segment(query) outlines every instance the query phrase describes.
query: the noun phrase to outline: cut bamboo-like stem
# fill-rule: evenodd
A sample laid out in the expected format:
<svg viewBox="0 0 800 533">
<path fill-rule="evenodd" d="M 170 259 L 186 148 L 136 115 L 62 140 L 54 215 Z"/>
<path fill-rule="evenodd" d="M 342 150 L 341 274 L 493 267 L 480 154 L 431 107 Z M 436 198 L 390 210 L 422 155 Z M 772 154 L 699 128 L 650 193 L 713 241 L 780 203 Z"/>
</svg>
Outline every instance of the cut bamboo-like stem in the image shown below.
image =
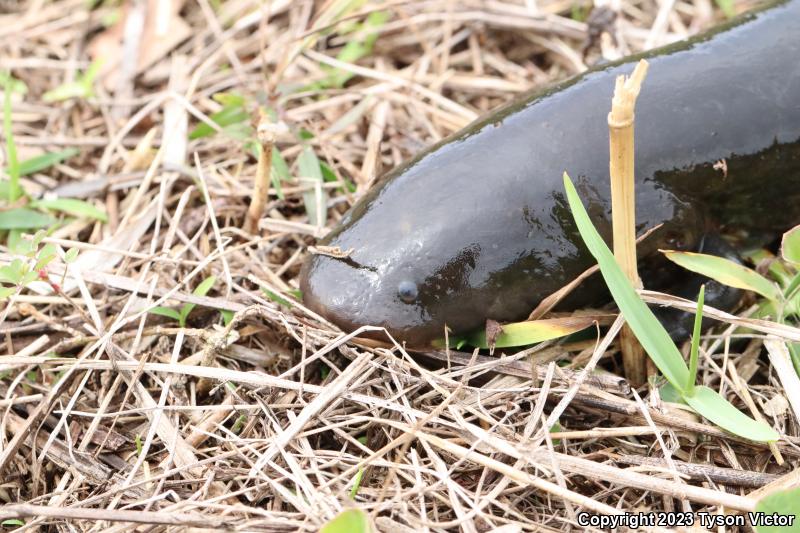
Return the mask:
<svg viewBox="0 0 800 533">
<path fill-rule="evenodd" d="M 262 112 L 257 130 L 257 136 L 261 146 L 251 202 L 247 212 L 243 229 L 250 234 L 256 234 L 258 230 L 258 222 L 263 217 L 268 198 L 268 193 L 271 180 L 272 154 L 276 136 L 274 126 L 266 114 Z"/>
<path fill-rule="evenodd" d="M 649 65 L 645 60 L 640 60 L 629 79 L 624 76 L 617 77 L 611 111 L 608 116 L 610 147 L 610 161 L 609 165 L 611 181 L 613 244 L 614 254 L 623 271 L 635 287 L 642 287 L 637 271 L 635 220 L 634 179 L 634 114 L 635 104 Z M 645 382 L 647 374 L 646 358 L 643 350 L 627 325 L 620 333 L 621 348 L 626 376 L 635 387 Z"/>
</svg>

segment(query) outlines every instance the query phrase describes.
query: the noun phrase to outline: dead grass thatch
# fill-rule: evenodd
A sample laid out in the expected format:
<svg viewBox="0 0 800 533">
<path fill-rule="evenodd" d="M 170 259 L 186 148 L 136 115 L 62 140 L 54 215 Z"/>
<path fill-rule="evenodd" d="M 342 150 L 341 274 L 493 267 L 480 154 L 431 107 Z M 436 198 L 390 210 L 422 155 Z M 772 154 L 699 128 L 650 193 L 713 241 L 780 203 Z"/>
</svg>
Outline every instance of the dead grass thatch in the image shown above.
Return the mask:
<svg viewBox="0 0 800 533">
<path fill-rule="evenodd" d="M 730 332 L 705 337 L 701 379 L 781 430 L 786 437 L 773 449 L 732 437 L 678 406 L 647 400 L 612 373 L 589 373 L 597 364 L 614 371 L 618 320 L 600 344 L 546 345 L 500 358 L 451 353 L 439 365 L 423 364 L 398 346 L 373 348 L 358 344 L 291 298 L 306 248 L 335 223 L 375 176 L 523 91 L 581 71 L 603 53 L 610 57 L 673 41 L 721 20 L 709 0 L 622 2 L 615 42 L 603 39 L 584 56 L 589 3 L 557 0 L 354 2 L 290 0 L 105 1 L 90 10 L 88 0 L 0 2 L 0 65 L 29 88 L 13 102 L 13 128 L 21 159 L 74 146 L 79 155 L 23 180 L 27 193 L 84 199 L 107 209 L 107 223 L 76 219 L 56 229 L 45 241 L 81 251 L 75 263 L 52 262 L 47 274 L 58 290 L 43 282 L 13 297 L 1 316 L 7 354 L 0 357 L 0 521 L 22 516 L 25 530 L 231 529 L 245 531 L 315 531 L 345 508 L 368 511 L 380 531 L 547 531 L 575 529 L 577 512 L 700 511 L 727 513 L 754 509 L 753 493 L 798 465 L 798 424 L 771 364 L 761 355 L 763 332 L 800 341 L 794 328 L 762 323 L 740 354 L 729 351 Z M 278 191 L 268 182 L 256 235 L 243 229 L 259 171 L 253 147 L 274 141 L 291 174 Z M 250 124 L 262 126 L 260 138 L 240 127 L 188 141 L 188 132 L 228 105 L 212 98 L 220 92 L 241 94 Z M 107 58 L 90 97 L 46 103 L 46 91 L 80 79 L 95 57 Z M 348 41 L 365 40 L 366 19 L 384 11 L 372 49 L 353 63 L 338 56 Z M 338 178 L 321 184 L 299 171 L 303 155 L 323 161 Z M 146 312 L 157 305 L 177 307 L 197 303 L 183 329 L 174 320 Z M 325 199 L 326 223 L 308 217 L 309 204 Z M 207 294 L 194 293 L 201 281 L 213 275 L 217 281 Z M 259 118 L 258 106 L 272 107 L 278 114 Z M 556 434 L 542 430 L 556 421 L 562 427 Z M 220 310 L 232 313 L 226 326 Z"/>
</svg>

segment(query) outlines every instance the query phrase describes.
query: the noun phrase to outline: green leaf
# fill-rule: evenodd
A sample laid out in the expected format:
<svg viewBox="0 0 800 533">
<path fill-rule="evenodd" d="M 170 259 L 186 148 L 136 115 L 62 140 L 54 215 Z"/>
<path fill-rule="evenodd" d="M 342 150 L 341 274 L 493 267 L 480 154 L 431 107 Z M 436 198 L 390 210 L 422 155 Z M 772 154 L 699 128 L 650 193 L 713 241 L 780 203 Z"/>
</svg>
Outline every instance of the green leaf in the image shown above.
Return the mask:
<svg viewBox="0 0 800 533">
<path fill-rule="evenodd" d="M 272 162 L 272 171 L 275 176 L 275 173 L 281 181 L 288 181 L 292 177 L 288 166 L 280 151 L 277 148 L 273 147 Z"/>
<path fill-rule="evenodd" d="M 563 431 L 563 428 L 558 420 L 549 428 L 549 433 L 558 433 Z M 552 439 L 552 443 L 555 447 L 561 443 L 561 439 Z"/>
<path fill-rule="evenodd" d="M 571 6 L 570 18 L 578 22 L 583 22 L 586 20 L 587 16 L 586 8 L 585 8 L 576 2 L 573 2 Z"/>
<path fill-rule="evenodd" d="M 91 89 L 101 71 L 105 59 L 100 58 L 93 61 L 82 75 L 81 77 L 81 81 L 91 92 Z"/>
<path fill-rule="evenodd" d="M 779 434 L 765 423 L 757 421 L 738 410 L 724 398 L 716 392 L 705 386 L 699 385 L 694 387 L 693 395 L 684 394 L 683 398 L 689 406 L 704 417 L 720 427 L 734 434 L 754 441 L 765 442 L 778 441 Z"/>
<path fill-rule="evenodd" d="M 222 317 L 224 325 L 227 326 L 230 324 L 233 319 L 234 315 L 234 312 L 230 310 L 220 310 L 220 313 Z"/>
<path fill-rule="evenodd" d="M 277 197 L 282 200 L 285 198 L 282 188 L 281 182 L 291 179 L 291 175 L 287 164 L 281 153 L 277 148 L 273 146 L 272 151 L 271 182 L 275 189 Z"/>
<path fill-rule="evenodd" d="M 563 318 L 537 320 L 506 324 L 502 325 L 502 332 L 497 336 L 494 347 L 498 348 L 528 345 L 565 336 L 586 329 L 594 324 L 594 320 L 588 317 L 569 317 Z M 489 348 L 485 330 L 481 330 L 467 337 L 466 340 L 470 345 L 482 348 Z"/>
<path fill-rule="evenodd" d="M 67 263 L 71 263 L 75 261 L 78 257 L 79 251 L 77 248 L 72 248 L 68 250 L 67 250 L 64 257 L 64 261 Z"/>
<path fill-rule="evenodd" d="M 222 129 L 241 123 L 249 119 L 249 114 L 241 104 L 235 103 L 223 107 L 220 111 L 212 114 L 209 118 Z M 213 135 L 217 132 L 213 127 L 203 121 L 191 131 L 188 139 L 193 140 Z"/>
<path fill-rule="evenodd" d="M 216 281 L 216 277 L 212 275 L 203 280 L 193 291 L 193 295 L 198 296 L 205 296 L 213 286 Z M 193 303 L 186 303 L 181 309 L 179 316 L 179 322 L 182 328 L 186 325 L 186 320 L 191 312 L 197 305 Z"/>
<path fill-rule="evenodd" d="M 756 506 L 756 513 L 764 513 L 768 515 L 778 514 L 779 515 L 789 516 L 793 515 L 794 519 L 791 526 L 766 526 L 760 525 L 755 527 L 756 533 L 800 533 L 800 487 L 789 490 L 777 491 L 769 494 L 760 500 Z"/>
<path fill-rule="evenodd" d="M 56 152 L 50 152 L 37 156 L 31 158 L 21 162 L 19 166 L 20 175 L 24 176 L 39 172 L 64 161 L 78 154 L 79 150 L 75 148 L 70 148 Z"/>
<path fill-rule="evenodd" d="M 40 278 L 39 277 L 38 271 L 26 271 L 22 276 L 20 283 L 21 286 L 26 286 L 30 283 Z"/>
<path fill-rule="evenodd" d="M 358 187 L 350 180 L 344 177 L 340 179 L 340 178 L 328 164 L 323 161 L 320 161 L 320 167 L 324 182 L 336 182 L 341 181 L 344 185 L 339 189 L 345 192 L 354 193 Z"/>
<path fill-rule="evenodd" d="M 339 181 L 339 178 L 330 166 L 324 162 L 320 161 L 319 164 L 322 177 L 324 182 L 335 182 Z"/>
<path fill-rule="evenodd" d="M 755 271 L 728 259 L 705 254 L 689 252 L 663 251 L 664 255 L 670 260 L 688 270 L 704 275 L 721 283 L 729 286 L 753 291 L 773 301 L 781 301 L 781 292 L 775 284 Z"/>
<path fill-rule="evenodd" d="M 231 428 L 231 432 L 236 433 L 234 434 L 239 434 L 247 420 L 247 415 L 242 415 L 238 416 Z"/>
<path fill-rule="evenodd" d="M 262 292 L 271 300 L 283 306 L 291 308 L 294 305 L 290 301 L 284 298 L 280 295 L 268 289 L 262 287 Z"/>
<path fill-rule="evenodd" d="M 19 272 L 10 265 L 0 266 L 0 283 L 8 283 L 17 284 L 21 279 L 22 273 Z"/>
<path fill-rule="evenodd" d="M 29 257 L 33 257 L 35 255 L 36 249 L 30 241 L 22 237 L 23 231 L 19 229 L 9 230 L 7 237 L 7 246 L 12 253 Z"/>
<path fill-rule="evenodd" d="M 79 76 L 75 81 L 64 83 L 42 95 L 45 102 L 55 102 L 62 101 L 73 98 L 79 98 L 83 99 L 92 97 L 94 94 L 93 86 L 96 78 L 100 71 L 103 63 L 103 59 L 97 59 L 90 64 L 86 71 Z"/>
<path fill-rule="evenodd" d="M 7 287 L 3 286 L 1 287 L 0 288 L 0 300 L 4 300 L 8 298 L 16 292 L 17 288 L 15 287 Z"/>
<path fill-rule="evenodd" d="M 364 468 L 359 468 L 357 472 L 353 482 L 353 486 L 350 492 L 350 498 L 354 500 L 358 493 L 363 476 L 364 472 Z"/>
<path fill-rule="evenodd" d="M 40 208 L 63 212 L 81 218 L 92 218 L 103 222 L 107 222 L 107 216 L 105 212 L 92 204 L 81 200 L 70 198 L 56 198 L 52 199 L 44 199 L 32 201 L 29 205 L 34 208 Z"/>
<path fill-rule="evenodd" d="M 213 99 L 224 107 L 235 107 L 237 106 L 242 107 L 246 106 L 247 102 L 246 98 L 242 94 L 221 92 L 222 93 L 215 93 L 212 97 Z"/>
<path fill-rule="evenodd" d="M 180 313 L 173 309 L 166 307 L 161 306 L 157 306 L 149 310 L 149 313 L 166 317 L 171 318 L 177 321 L 180 321 Z"/>
<path fill-rule="evenodd" d="M 28 87 L 24 82 L 13 77 L 10 73 L 6 72 L 0 72 L 0 83 L 3 87 L 7 86 L 9 91 L 13 93 L 24 95 L 28 93 Z"/>
<path fill-rule="evenodd" d="M 254 132 L 252 127 L 249 123 L 241 122 L 240 123 L 232 124 L 223 128 L 221 134 L 228 138 L 239 141 L 247 141 L 252 140 L 253 134 Z"/>
<path fill-rule="evenodd" d="M 14 259 L 7 265 L 0 266 L 0 282 L 4 282 L 16 284 L 19 284 L 22 280 L 23 275 L 28 271 L 26 264 L 20 259 Z"/>
<path fill-rule="evenodd" d="M 362 24 L 355 25 L 350 33 L 355 34 L 345 45 L 337 55 L 337 60 L 346 63 L 354 63 L 371 53 L 381 27 L 390 19 L 389 11 L 375 11 L 370 13 Z M 342 88 L 355 74 L 343 69 L 327 67 L 323 68 L 330 72 L 327 78 L 315 84 L 317 89 L 336 88 Z"/>
<path fill-rule="evenodd" d="M 794 277 L 790 279 L 785 288 L 784 293 L 785 298 L 789 299 L 796 298 L 798 290 L 800 290 L 800 272 L 794 276 Z"/>
<path fill-rule="evenodd" d="M 135 444 L 137 452 L 137 455 L 141 455 L 143 451 L 143 447 L 142 440 L 140 434 L 136 434 L 135 437 Z"/>
<path fill-rule="evenodd" d="M 0 525 L 5 526 L 20 526 L 20 527 L 25 525 L 25 522 L 23 520 L 14 518 L 15 519 L 7 519 L 3 521 Z"/>
<path fill-rule="evenodd" d="M 46 236 L 47 236 L 47 231 L 43 230 L 38 230 L 34 235 L 32 239 L 31 240 L 32 247 L 38 247 Z"/>
<path fill-rule="evenodd" d="M 767 271 L 774 280 L 781 286 L 785 286 L 789 285 L 794 277 L 790 271 L 788 262 L 772 260 L 769 264 Z M 754 262 L 754 264 L 758 264 L 758 262 Z"/>
<path fill-rule="evenodd" d="M 303 193 L 303 198 L 305 206 L 309 219 L 309 223 L 314 226 L 324 226 L 327 215 L 327 208 L 326 210 L 328 196 L 325 189 L 320 189 L 321 198 L 319 202 L 323 208 L 318 209 L 318 196 L 316 190 L 312 189 Z M 298 157 L 298 169 L 301 177 L 310 179 L 323 183 L 324 181 L 319 159 L 311 146 L 305 145 L 301 153 Z"/>
<path fill-rule="evenodd" d="M 202 297 L 206 296 L 215 283 L 217 277 L 212 275 L 203 280 L 193 291 L 193 295 Z"/>
<path fill-rule="evenodd" d="M 695 386 L 699 356 L 699 343 L 701 331 L 702 319 L 702 314 L 704 302 L 704 295 L 705 285 L 702 285 L 698 296 L 696 313 L 694 323 L 693 333 L 691 341 L 690 361 L 689 370 L 689 379 L 685 390 L 687 394 L 692 394 Z"/>
<path fill-rule="evenodd" d="M 43 94 L 43 100 L 48 103 L 52 103 L 66 100 L 74 98 L 84 98 L 88 96 L 86 93 L 85 86 L 81 83 L 77 81 L 73 82 L 65 83 Z"/>
<path fill-rule="evenodd" d="M 299 289 L 288 289 L 290 290 L 286 291 L 289 295 L 293 296 L 296 300 L 300 301 L 304 300 L 303 299 L 302 291 Z"/>
<path fill-rule="evenodd" d="M 792 342 L 788 342 L 787 347 L 795 370 L 800 376 L 800 343 Z"/>
<path fill-rule="evenodd" d="M 23 229 L 30 229 L 47 227 L 55 223 L 55 219 L 43 213 L 26 208 L 17 208 L 4 211 L 0 211 L 0 230 Z"/>
<path fill-rule="evenodd" d="M 800 264 L 800 225 L 798 225 L 783 234 L 781 245 L 781 254 L 784 259 L 795 264 Z"/>
<path fill-rule="evenodd" d="M 666 382 L 659 388 L 659 394 L 662 400 L 668 402 L 673 403 L 686 404 L 686 403 L 681 395 L 681 392 L 676 389 L 670 382 Z"/>
<path fill-rule="evenodd" d="M 592 224 L 586 211 L 568 175 L 564 173 L 564 184 L 570 208 L 581 236 L 587 247 L 598 262 L 603 277 L 615 301 L 631 329 L 644 349 L 662 373 L 677 389 L 682 391 L 688 380 L 689 372 L 682 356 L 664 328 L 652 312 L 640 298 L 616 261 L 612 253 Z"/>
<path fill-rule="evenodd" d="M 326 524 L 320 529 L 320 533 L 371 533 L 374 531 L 370 524 L 368 516 L 365 512 L 359 509 L 349 509 L 342 512 Z"/>
<path fill-rule="evenodd" d="M 38 252 L 37 257 L 37 261 L 33 269 L 34 271 L 38 271 L 43 268 L 44 268 L 57 257 L 58 252 L 58 248 L 54 244 L 48 243 Z"/>
<path fill-rule="evenodd" d="M 6 197 L 11 204 L 23 195 L 19 183 L 20 171 L 16 148 L 12 130 L 11 109 L 11 86 L 10 76 L 5 79 L 4 94 L 4 133 L 6 140 L 6 149 L 7 171 L 9 178 L 9 188 Z"/>
</svg>

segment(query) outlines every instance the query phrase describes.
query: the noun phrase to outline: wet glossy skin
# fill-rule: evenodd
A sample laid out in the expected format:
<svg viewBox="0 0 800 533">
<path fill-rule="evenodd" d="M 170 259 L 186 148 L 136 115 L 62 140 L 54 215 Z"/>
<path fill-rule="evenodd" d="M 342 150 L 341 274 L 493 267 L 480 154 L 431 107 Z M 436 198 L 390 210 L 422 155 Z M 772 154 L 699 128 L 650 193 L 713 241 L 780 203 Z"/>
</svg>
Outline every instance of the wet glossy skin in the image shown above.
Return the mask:
<svg viewBox="0 0 800 533">
<path fill-rule="evenodd" d="M 301 286 L 306 304 L 348 331 L 362 325 L 384 326 L 397 338 L 419 346 L 443 336 L 445 325 L 457 333 L 482 327 L 488 318 L 500 321 L 523 320 L 539 301 L 594 264 L 576 232 L 563 195 L 561 177 L 565 169 L 572 176 L 594 222 L 605 235 L 610 235 L 607 116 L 616 75 L 630 73 L 639 56 L 591 71 L 490 114 L 389 173 L 358 202 L 322 244 L 354 250 L 347 260 L 312 255 L 302 271 Z M 800 222 L 800 0 L 792 0 L 771 7 L 695 39 L 645 54 L 651 66 L 636 108 L 637 223 L 639 231 L 664 223 L 643 254 L 658 248 L 693 247 L 710 227 L 729 226 L 752 231 L 783 229 Z M 727 162 L 727 176 L 712 167 L 721 158 Z M 584 290 L 577 300 L 594 301 L 597 295 Z"/>
</svg>

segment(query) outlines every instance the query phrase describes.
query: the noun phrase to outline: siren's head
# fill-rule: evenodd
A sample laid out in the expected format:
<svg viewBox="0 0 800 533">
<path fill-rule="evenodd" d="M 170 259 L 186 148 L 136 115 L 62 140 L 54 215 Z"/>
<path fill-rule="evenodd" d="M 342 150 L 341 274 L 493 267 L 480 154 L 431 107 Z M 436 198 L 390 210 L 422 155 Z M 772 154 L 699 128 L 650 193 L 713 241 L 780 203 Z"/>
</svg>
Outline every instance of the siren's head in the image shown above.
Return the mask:
<svg viewBox="0 0 800 533">
<path fill-rule="evenodd" d="M 403 201 L 389 203 L 380 196 L 383 191 L 376 191 L 357 205 L 321 244 L 339 248 L 346 257 L 316 254 L 308 258 L 301 275 L 301 288 L 305 305 L 348 332 L 363 326 L 383 327 L 397 340 L 416 346 L 426 345 L 433 339 L 444 337 L 446 324 L 457 331 L 475 325 L 469 320 L 464 324 L 463 306 L 470 293 L 470 277 L 477 265 L 481 249 L 473 246 L 453 254 L 449 249 L 448 236 L 459 229 L 447 223 L 447 218 L 428 211 L 424 216 Z M 385 334 L 372 332 L 365 335 L 386 340 Z"/>
</svg>

